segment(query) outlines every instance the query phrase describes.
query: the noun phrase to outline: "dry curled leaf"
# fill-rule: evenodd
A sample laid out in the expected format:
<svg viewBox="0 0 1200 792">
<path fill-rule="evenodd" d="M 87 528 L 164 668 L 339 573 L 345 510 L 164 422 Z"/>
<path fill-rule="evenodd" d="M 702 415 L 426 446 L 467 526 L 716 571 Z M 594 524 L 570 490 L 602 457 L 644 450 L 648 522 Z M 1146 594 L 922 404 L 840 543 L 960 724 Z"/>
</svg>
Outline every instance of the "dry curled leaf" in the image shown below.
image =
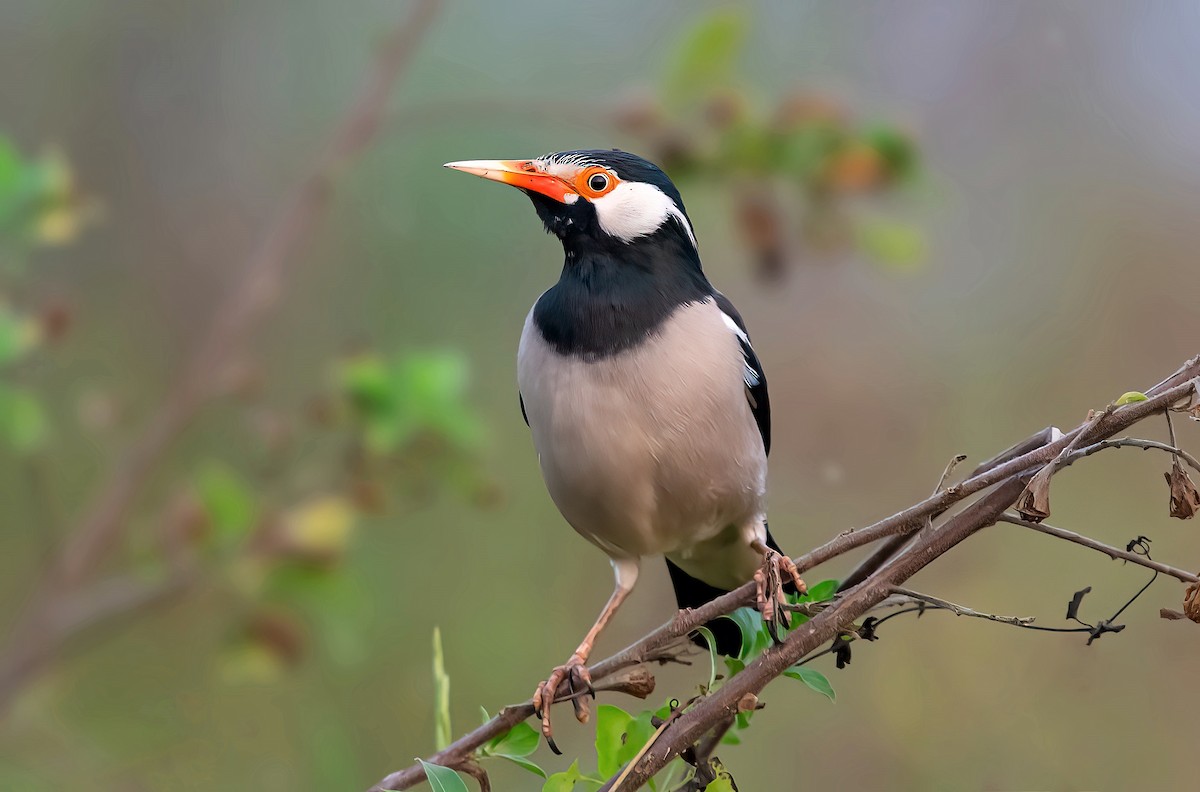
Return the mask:
<svg viewBox="0 0 1200 792">
<path fill-rule="evenodd" d="M 1200 509 L 1200 492 L 1186 471 L 1181 465 L 1178 458 L 1175 458 L 1170 472 L 1163 474 L 1170 488 L 1170 516 L 1180 519 L 1192 519 Z"/>
<path fill-rule="evenodd" d="M 1183 611 L 1185 616 L 1194 622 L 1200 623 L 1200 583 L 1193 582 L 1189 584 L 1185 590 L 1185 595 L 1183 605 Z"/>
<path fill-rule="evenodd" d="M 1050 515 L 1049 494 L 1049 484 L 1054 471 L 1052 463 L 1042 468 L 1029 482 L 1019 498 L 1017 505 L 1018 510 L 1022 517 L 1033 522 L 1040 522 Z"/>
</svg>

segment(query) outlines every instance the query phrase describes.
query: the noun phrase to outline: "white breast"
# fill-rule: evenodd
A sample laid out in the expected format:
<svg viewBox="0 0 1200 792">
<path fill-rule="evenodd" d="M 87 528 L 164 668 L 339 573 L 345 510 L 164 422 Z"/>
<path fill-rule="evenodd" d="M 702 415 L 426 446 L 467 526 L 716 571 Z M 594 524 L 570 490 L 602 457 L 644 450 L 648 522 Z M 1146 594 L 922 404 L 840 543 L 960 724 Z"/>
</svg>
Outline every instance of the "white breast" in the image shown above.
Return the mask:
<svg viewBox="0 0 1200 792">
<path fill-rule="evenodd" d="M 761 439 L 746 399 L 743 360 L 737 340 L 713 300 L 680 306 L 649 339 L 633 348 L 594 362 L 559 354 L 545 342 L 529 314 L 522 335 L 518 357 L 518 381 L 548 491 L 567 521 L 579 532 L 615 557 L 688 553 L 690 548 L 727 530 L 761 522 L 765 507 L 766 458 Z"/>
</svg>

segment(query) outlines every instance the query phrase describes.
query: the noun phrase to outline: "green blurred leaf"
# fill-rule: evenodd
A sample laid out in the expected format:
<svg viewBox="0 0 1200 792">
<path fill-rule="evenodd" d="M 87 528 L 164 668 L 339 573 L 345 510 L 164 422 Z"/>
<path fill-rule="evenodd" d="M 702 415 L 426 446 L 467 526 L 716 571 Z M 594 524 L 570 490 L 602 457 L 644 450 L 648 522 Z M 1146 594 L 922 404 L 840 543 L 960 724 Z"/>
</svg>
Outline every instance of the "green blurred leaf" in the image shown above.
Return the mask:
<svg viewBox="0 0 1200 792">
<path fill-rule="evenodd" d="M 667 102 L 678 107 L 694 101 L 716 87 L 721 87 L 730 81 L 733 66 L 742 49 L 746 34 L 747 22 L 744 12 L 730 8 L 720 8 L 700 18 L 685 34 L 671 57 L 664 83 L 663 96 Z"/>
<path fill-rule="evenodd" d="M 859 222 L 856 229 L 857 242 L 862 251 L 873 259 L 885 269 L 894 273 L 907 274 L 919 271 L 927 258 L 927 244 L 922 230 L 911 225 L 878 217 Z"/>
<path fill-rule="evenodd" d="M 795 666 L 783 672 L 785 676 L 802 681 L 809 688 L 825 696 L 831 701 L 836 701 L 836 693 L 828 680 L 820 671 L 803 666 Z"/>
<path fill-rule="evenodd" d="M 0 367 L 16 362 L 37 345 L 39 333 L 36 323 L 15 313 L 4 303 L 0 301 Z"/>
<path fill-rule="evenodd" d="M 1141 402 L 1149 399 L 1144 393 L 1133 391 L 1122 394 L 1115 402 L 1115 406 L 1121 406 L 1137 402 Z"/>
<path fill-rule="evenodd" d="M 878 125 L 868 129 L 864 135 L 865 141 L 878 152 L 887 166 L 889 176 L 896 180 L 903 180 L 915 175 L 919 162 L 919 157 L 916 144 L 909 136 L 890 126 Z"/>
<path fill-rule="evenodd" d="M 247 536 L 256 520 L 257 507 L 252 490 L 233 469 L 218 461 L 208 461 L 194 474 L 193 483 L 203 509 L 212 527 L 217 546 L 226 548 Z"/>
<path fill-rule="evenodd" d="M 517 724 L 508 732 L 493 739 L 483 749 L 486 753 L 505 754 L 511 756 L 523 757 L 532 754 L 537 748 L 539 741 L 539 733 L 526 722 L 522 722 Z"/>
<path fill-rule="evenodd" d="M 468 788 L 458 773 L 449 768 L 434 764 L 418 759 L 424 770 L 430 786 L 433 792 L 468 792 Z"/>
<path fill-rule="evenodd" d="M 41 448 L 48 434 L 48 422 L 43 408 L 37 396 L 30 391 L 23 389 L 9 389 L 0 385 L 0 436 L 16 453 L 25 454 L 35 452 Z"/>
<path fill-rule="evenodd" d="M 439 750 L 446 748 L 453 740 L 449 707 L 450 681 L 444 667 L 443 647 L 439 628 L 435 626 L 432 639 L 433 659 L 434 701 L 435 723 L 435 747 Z"/>
</svg>

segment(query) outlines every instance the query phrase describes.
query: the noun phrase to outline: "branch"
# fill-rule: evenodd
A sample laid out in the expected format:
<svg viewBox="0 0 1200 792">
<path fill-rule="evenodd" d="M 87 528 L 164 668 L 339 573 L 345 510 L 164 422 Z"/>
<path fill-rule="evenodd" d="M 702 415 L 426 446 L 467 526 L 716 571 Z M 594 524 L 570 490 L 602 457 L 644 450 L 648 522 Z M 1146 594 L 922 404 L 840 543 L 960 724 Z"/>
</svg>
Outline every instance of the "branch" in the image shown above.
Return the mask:
<svg viewBox="0 0 1200 792">
<path fill-rule="evenodd" d="M 244 266 L 244 275 L 217 309 L 203 339 L 165 399 L 118 461 L 60 550 L 21 613 L 0 657 L 0 715 L 30 675 L 54 654 L 64 637 L 50 627 L 60 602 L 97 569 L 116 546 L 127 525 L 130 510 L 160 462 L 201 409 L 224 393 L 241 362 L 253 330 L 277 301 L 284 281 L 310 234 L 324 217 L 331 199 L 333 183 L 345 166 L 373 140 L 395 81 L 401 75 L 440 6 L 439 0 L 417 0 L 408 18 L 385 42 L 354 104 L 342 119 L 310 176 L 287 199 Z"/>
<path fill-rule="evenodd" d="M 1147 392 L 1149 399 L 1091 416 L 1087 422 L 1068 433 L 1047 430 L 1043 443 L 1001 455 L 979 467 L 971 477 L 866 528 L 848 530 L 794 560 L 801 573 L 880 538 L 914 532 L 926 524 L 926 518 L 942 512 L 971 495 L 993 486 L 994 490 L 963 509 L 944 524 L 919 539 L 911 551 L 894 559 L 792 633 L 783 644 L 769 649 L 753 663 L 675 720 L 622 784 L 622 790 L 636 789 L 678 754 L 698 742 L 704 734 L 736 713 L 737 702 L 747 693 L 757 694 L 766 684 L 803 657 L 845 629 L 847 625 L 891 594 L 893 588 L 980 528 L 995 523 L 1024 490 L 1025 481 L 1034 470 L 1060 457 L 1064 450 L 1083 441 L 1096 442 L 1124 430 L 1151 415 L 1162 412 L 1194 391 L 1190 379 L 1200 373 L 1199 355 Z M 640 640 L 589 668 L 594 681 L 637 664 L 664 658 L 664 649 L 702 624 L 754 602 L 754 583 L 748 583 L 695 609 L 684 610 Z M 529 701 L 504 708 L 495 718 L 426 760 L 433 763 L 459 768 L 482 744 L 504 733 L 533 713 Z M 385 776 L 370 792 L 407 789 L 425 778 L 419 764 Z M 556 701 L 567 697 L 567 691 L 561 687 Z"/>
<path fill-rule="evenodd" d="M 1115 560 L 1121 560 L 1136 564 L 1175 578 L 1182 582 L 1189 583 L 1200 581 L 1200 577 L 1193 573 L 1170 566 L 1143 556 L 1114 547 L 1077 533 L 1043 523 L 1032 522 L 1011 514 L 1002 514 L 998 520 L 1027 528 L 1099 551 Z"/>
<path fill-rule="evenodd" d="M 1031 625 L 1035 621 L 1035 617 L 1022 617 L 1002 616 L 982 612 L 938 598 L 899 586 L 892 586 L 891 590 L 893 594 L 899 595 L 911 602 L 924 603 L 940 609 L 949 611 L 958 616 L 964 616 L 982 619 L 1022 627 Z"/>
</svg>

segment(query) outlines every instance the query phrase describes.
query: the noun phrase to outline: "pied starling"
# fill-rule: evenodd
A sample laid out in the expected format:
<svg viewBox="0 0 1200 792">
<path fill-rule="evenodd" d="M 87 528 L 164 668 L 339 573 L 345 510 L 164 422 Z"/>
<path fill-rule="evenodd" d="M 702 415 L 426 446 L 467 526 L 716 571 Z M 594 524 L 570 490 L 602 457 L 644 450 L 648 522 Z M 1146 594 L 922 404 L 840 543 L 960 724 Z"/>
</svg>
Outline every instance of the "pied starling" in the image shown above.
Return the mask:
<svg viewBox="0 0 1200 792">
<path fill-rule="evenodd" d="M 533 701 L 552 749 L 549 709 L 555 698 L 591 690 L 586 664 L 596 638 L 635 585 L 642 557 L 664 555 L 680 608 L 696 607 L 751 580 L 758 580 L 758 604 L 769 624 L 786 621 L 782 589 L 805 591 L 797 570 L 771 538 L 765 516 L 770 420 L 766 379 L 742 319 L 730 301 L 710 284 L 702 269 L 696 238 L 679 192 L 663 171 L 640 157 L 616 149 L 559 152 L 531 160 L 485 160 L 448 163 L 446 167 L 517 187 L 529 196 L 547 231 L 560 239 L 566 259 L 558 282 L 539 297 L 525 321 L 517 358 L 519 397 L 549 493 L 568 524 L 611 557 L 616 589 L 576 651 L 537 688 Z M 737 654 L 740 638 L 732 621 L 711 622 L 720 653 Z M 588 710 L 576 697 L 576 714 L 584 722 Z"/>
</svg>

